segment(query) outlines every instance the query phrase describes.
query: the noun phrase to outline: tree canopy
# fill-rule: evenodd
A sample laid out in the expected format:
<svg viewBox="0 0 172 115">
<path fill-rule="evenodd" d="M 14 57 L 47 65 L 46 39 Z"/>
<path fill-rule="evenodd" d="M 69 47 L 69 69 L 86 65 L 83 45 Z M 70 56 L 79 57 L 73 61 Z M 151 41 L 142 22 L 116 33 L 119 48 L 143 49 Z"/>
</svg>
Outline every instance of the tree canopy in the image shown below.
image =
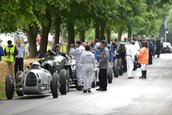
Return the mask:
<svg viewBox="0 0 172 115">
<path fill-rule="evenodd" d="M 18 29 L 22 30 L 27 34 L 29 43 L 31 46 L 31 55 L 33 58 L 36 54 L 36 37 L 38 33 L 41 35 L 41 43 L 40 50 L 45 53 L 47 48 L 48 40 L 48 35 L 50 32 L 55 34 L 55 43 L 58 43 L 60 34 L 65 34 L 68 39 L 68 44 L 74 43 L 77 35 L 78 35 L 81 41 L 85 41 L 85 35 L 89 30 L 95 29 L 95 37 L 92 39 L 98 39 L 100 40 L 105 39 L 105 35 L 110 42 L 110 37 L 111 31 L 118 33 L 118 39 L 120 40 L 122 33 L 128 33 L 129 40 L 133 35 L 150 35 L 157 34 L 160 28 L 162 19 L 166 16 L 168 11 L 171 7 L 171 0 L 109 0 L 9 0 L 0 0 L 0 32 L 14 32 L 18 30 Z M 167 17 L 169 25 L 171 25 L 171 16 Z M 171 26 L 168 27 L 171 28 Z"/>
</svg>

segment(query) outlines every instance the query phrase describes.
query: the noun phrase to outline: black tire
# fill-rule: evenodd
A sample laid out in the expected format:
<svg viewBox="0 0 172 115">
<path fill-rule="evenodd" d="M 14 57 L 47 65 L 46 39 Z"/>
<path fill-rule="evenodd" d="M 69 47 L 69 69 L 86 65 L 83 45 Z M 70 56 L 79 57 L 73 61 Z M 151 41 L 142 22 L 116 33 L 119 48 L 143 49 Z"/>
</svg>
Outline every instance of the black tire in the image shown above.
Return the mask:
<svg viewBox="0 0 172 115">
<path fill-rule="evenodd" d="M 98 74 L 96 70 L 95 72 L 95 77 L 94 75 L 95 78 L 93 82 L 92 83 L 92 88 L 94 88 L 98 85 L 96 85 Z"/>
<path fill-rule="evenodd" d="M 137 63 L 138 62 L 134 61 L 134 66 L 133 70 L 135 71 L 137 68 Z"/>
<path fill-rule="evenodd" d="M 112 68 L 109 68 L 107 71 L 108 84 L 109 82 L 111 84 L 113 79 L 112 72 Z"/>
<path fill-rule="evenodd" d="M 122 59 L 119 59 L 118 65 L 119 69 L 119 75 L 123 75 L 124 72 L 123 68 Z"/>
<path fill-rule="evenodd" d="M 69 92 L 70 84 L 70 73 L 68 69 L 66 71 L 66 80 L 67 92 Z"/>
<path fill-rule="evenodd" d="M 18 85 L 19 81 L 19 78 L 18 77 L 24 73 L 22 71 L 18 71 L 16 74 L 16 92 L 18 96 L 23 96 L 23 92 L 21 91 L 19 91 L 20 86 Z"/>
<path fill-rule="evenodd" d="M 66 95 L 67 93 L 67 84 L 66 80 L 67 82 L 66 75 L 66 71 L 67 70 L 64 69 L 60 70 L 59 74 L 60 78 L 59 82 L 60 80 L 60 92 L 62 95 Z"/>
<path fill-rule="evenodd" d="M 9 100 L 13 99 L 14 89 L 14 80 L 13 80 L 11 75 L 7 75 L 5 81 L 5 86 L 6 96 L 8 100 Z"/>
<path fill-rule="evenodd" d="M 117 58 L 114 62 L 113 68 L 114 76 L 114 77 L 118 77 L 118 73 L 119 75 L 118 70 L 118 60 Z"/>
<path fill-rule="evenodd" d="M 54 73 L 52 78 L 51 85 L 51 89 L 53 90 L 51 90 L 53 98 L 58 98 L 59 82 L 59 77 L 58 73 Z"/>
</svg>

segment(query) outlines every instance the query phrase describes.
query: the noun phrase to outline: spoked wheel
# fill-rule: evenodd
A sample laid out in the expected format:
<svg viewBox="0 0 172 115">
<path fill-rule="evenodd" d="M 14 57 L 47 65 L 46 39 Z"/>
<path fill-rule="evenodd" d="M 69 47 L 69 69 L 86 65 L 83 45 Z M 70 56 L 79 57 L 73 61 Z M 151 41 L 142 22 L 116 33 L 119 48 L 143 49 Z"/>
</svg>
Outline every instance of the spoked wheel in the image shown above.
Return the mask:
<svg viewBox="0 0 172 115">
<path fill-rule="evenodd" d="M 52 79 L 51 84 L 51 88 L 52 92 L 51 90 L 53 98 L 57 98 L 58 97 L 59 83 L 59 77 L 58 73 L 54 73 Z"/>
<path fill-rule="evenodd" d="M 6 96 L 8 100 L 9 100 L 13 99 L 14 89 L 14 81 L 12 77 L 12 75 L 7 75 L 5 81 L 5 86 Z"/>
<path fill-rule="evenodd" d="M 114 62 L 113 68 L 114 76 L 114 77 L 118 77 L 119 72 L 118 71 L 118 60 L 117 58 Z"/>
<path fill-rule="evenodd" d="M 23 92 L 21 91 L 19 91 L 20 86 L 19 85 L 20 79 L 19 81 L 20 78 L 18 77 L 24 73 L 22 71 L 18 71 L 16 74 L 16 92 L 18 96 L 23 96 Z"/>
<path fill-rule="evenodd" d="M 59 74 L 60 78 L 59 81 L 60 79 L 59 83 L 60 81 L 60 92 L 62 95 L 66 95 L 67 93 L 67 86 L 68 88 L 67 83 L 66 75 L 66 71 L 67 70 L 64 69 L 60 70 Z"/>
</svg>

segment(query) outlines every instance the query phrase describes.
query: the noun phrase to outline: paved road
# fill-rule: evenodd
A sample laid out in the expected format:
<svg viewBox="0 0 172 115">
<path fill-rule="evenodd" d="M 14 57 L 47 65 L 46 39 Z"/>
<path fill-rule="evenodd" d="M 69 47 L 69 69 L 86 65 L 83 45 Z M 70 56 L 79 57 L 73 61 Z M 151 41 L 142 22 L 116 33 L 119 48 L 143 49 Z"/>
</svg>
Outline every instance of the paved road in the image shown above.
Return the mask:
<svg viewBox="0 0 172 115">
<path fill-rule="evenodd" d="M 112 84 L 108 85 L 108 92 L 98 92 L 94 89 L 92 89 L 93 93 L 89 94 L 84 94 L 80 92 L 73 89 L 65 96 L 61 96 L 57 99 L 53 99 L 51 95 L 43 96 L 27 96 L 20 98 L 17 97 L 12 100 L 8 100 L 0 101 L 0 115 L 172 115 L 172 58 L 172 54 L 166 54 L 162 55 L 160 59 L 154 58 L 154 64 L 148 67 L 149 68 L 148 73 L 148 80 L 142 80 L 137 78 L 140 76 L 140 71 L 139 69 L 134 72 L 135 79 L 126 79 L 126 74 L 114 79 Z"/>
</svg>

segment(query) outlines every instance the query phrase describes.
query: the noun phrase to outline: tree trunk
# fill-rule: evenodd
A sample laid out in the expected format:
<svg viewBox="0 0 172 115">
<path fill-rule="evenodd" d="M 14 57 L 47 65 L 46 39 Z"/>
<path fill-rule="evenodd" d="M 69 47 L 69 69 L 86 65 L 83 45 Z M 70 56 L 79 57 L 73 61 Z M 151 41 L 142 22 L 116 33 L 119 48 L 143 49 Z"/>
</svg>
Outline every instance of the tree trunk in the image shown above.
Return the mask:
<svg viewBox="0 0 172 115">
<path fill-rule="evenodd" d="M 54 42 L 55 44 L 59 44 L 60 30 L 61 20 L 61 16 L 56 15 L 55 20 L 55 38 Z"/>
<path fill-rule="evenodd" d="M 118 40 L 121 41 L 121 39 L 123 31 L 123 27 L 121 27 L 118 33 Z"/>
<path fill-rule="evenodd" d="M 75 38 L 74 40 L 75 36 L 74 33 L 75 35 L 74 28 L 74 24 L 72 20 L 70 19 L 69 18 L 67 24 L 69 25 L 67 26 L 68 32 L 68 49 L 69 51 L 70 44 L 75 44 Z"/>
<path fill-rule="evenodd" d="M 45 21 L 42 25 L 41 38 L 40 51 L 45 54 L 47 50 L 48 40 L 48 36 L 50 29 L 52 21 L 51 18 L 51 13 L 49 9 L 47 7 L 45 14 Z"/>
<path fill-rule="evenodd" d="M 80 41 L 83 42 L 85 41 L 85 31 L 83 27 L 81 27 L 79 34 Z"/>
<path fill-rule="evenodd" d="M 111 32 L 109 28 L 107 28 L 106 32 L 107 38 L 107 42 L 110 43 L 111 41 L 110 42 L 111 38 Z"/>
<path fill-rule="evenodd" d="M 103 23 L 102 23 L 100 27 L 100 40 L 105 40 L 105 34 L 104 36 L 105 30 L 105 25 L 107 24 Z"/>
<path fill-rule="evenodd" d="M 128 41 L 131 41 L 132 31 L 131 25 L 128 25 Z"/>
<path fill-rule="evenodd" d="M 36 43 L 36 39 L 38 32 L 38 28 L 30 25 L 29 28 L 30 29 L 26 32 L 28 40 L 29 46 L 29 54 L 30 52 L 29 57 L 34 58 L 37 56 L 37 50 Z"/>
<path fill-rule="evenodd" d="M 96 21 L 95 28 L 95 39 L 100 40 L 100 28 L 98 27 L 100 27 L 98 23 Z"/>
</svg>

